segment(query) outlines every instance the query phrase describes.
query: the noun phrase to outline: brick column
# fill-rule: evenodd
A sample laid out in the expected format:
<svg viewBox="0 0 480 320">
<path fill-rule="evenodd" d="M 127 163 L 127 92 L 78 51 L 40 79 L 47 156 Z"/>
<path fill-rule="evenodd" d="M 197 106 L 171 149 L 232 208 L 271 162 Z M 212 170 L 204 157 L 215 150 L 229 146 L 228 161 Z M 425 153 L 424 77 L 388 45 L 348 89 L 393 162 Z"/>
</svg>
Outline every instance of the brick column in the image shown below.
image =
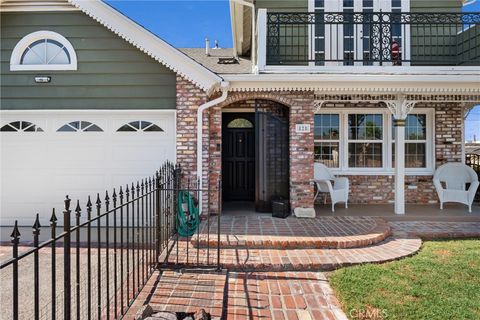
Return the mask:
<svg viewBox="0 0 480 320">
<path fill-rule="evenodd" d="M 204 104 L 207 100 L 207 96 L 205 92 L 189 81 L 180 76 L 177 76 L 176 89 L 177 119 L 177 140 L 176 145 L 177 155 L 176 159 L 178 164 L 181 165 L 184 175 L 194 178 L 197 174 L 196 161 L 197 110 L 200 105 Z"/>
<path fill-rule="evenodd" d="M 311 181 L 314 177 L 314 97 L 312 92 L 297 93 L 293 92 L 287 95 L 292 101 L 290 108 L 290 199 L 292 211 L 296 208 L 313 208 L 314 189 Z M 296 124 L 309 124 L 311 129 L 309 133 L 297 133 L 295 129 Z"/>
</svg>

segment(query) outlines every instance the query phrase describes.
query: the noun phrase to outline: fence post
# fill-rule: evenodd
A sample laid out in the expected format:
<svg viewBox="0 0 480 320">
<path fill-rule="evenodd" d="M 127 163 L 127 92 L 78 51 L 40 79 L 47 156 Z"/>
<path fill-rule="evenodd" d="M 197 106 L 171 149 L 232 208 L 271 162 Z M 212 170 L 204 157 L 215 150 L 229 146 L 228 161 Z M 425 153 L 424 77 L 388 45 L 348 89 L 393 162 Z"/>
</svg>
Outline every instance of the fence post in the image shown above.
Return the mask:
<svg viewBox="0 0 480 320">
<path fill-rule="evenodd" d="M 32 226 L 33 232 L 33 240 L 35 249 L 34 256 L 34 319 L 39 320 L 39 282 L 39 248 L 38 250 L 39 242 L 40 228 L 41 226 L 39 222 L 39 215 L 37 212 L 35 221 L 33 227 Z"/>
<path fill-rule="evenodd" d="M 161 244 L 161 217 L 160 190 L 161 187 L 160 182 L 160 175 L 158 169 L 155 174 L 155 183 L 154 181 L 155 189 L 155 209 L 156 225 L 155 229 L 156 241 L 155 248 L 157 268 L 158 268 L 160 262 Z"/>
<path fill-rule="evenodd" d="M 71 245 L 70 222 L 70 213 L 71 215 L 70 204 L 71 200 L 67 194 L 65 202 L 64 200 L 65 205 L 64 216 L 64 234 L 65 232 L 64 241 L 64 303 L 64 320 L 69 320 L 71 317 L 71 266 L 70 255 Z"/>
<path fill-rule="evenodd" d="M 14 258 L 13 267 L 13 320 L 18 320 L 18 283 L 18 247 L 20 236 L 21 235 L 18 229 L 18 223 L 16 219 L 15 223 L 14 228 L 10 236 L 11 237 L 11 241 L 13 245 L 13 260 Z"/>
<path fill-rule="evenodd" d="M 80 306 L 81 302 L 80 295 L 80 275 L 81 277 L 80 270 L 80 227 L 81 209 L 79 200 L 77 200 L 77 204 L 75 210 L 75 222 L 78 229 L 76 231 L 75 250 L 76 248 L 76 275 L 75 279 L 76 295 L 76 319 L 80 319 Z"/>
<path fill-rule="evenodd" d="M 56 234 L 57 218 L 55 214 L 55 210 L 53 207 L 52 214 L 50 220 L 52 242 L 51 247 L 51 285 L 52 299 L 51 303 L 52 307 L 52 320 L 56 320 L 56 255 L 55 257 L 56 251 Z"/>
<path fill-rule="evenodd" d="M 217 271 L 221 271 L 221 260 L 220 262 L 221 255 L 221 251 L 220 253 L 221 247 L 221 243 L 220 245 L 221 239 L 220 240 L 221 232 L 221 215 L 222 207 L 221 209 L 222 203 L 222 181 L 220 176 L 218 183 L 218 204 L 217 225 Z"/>
<path fill-rule="evenodd" d="M 172 168 L 173 170 L 173 198 L 174 228 L 176 236 L 176 265 L 178 265 L 179 261 L 179 237 L 177 221 L 178 209 L 177 203 L 178 201 L 178 194 L 180 187 L 180 179 L 181 169 L 179 164 L 177 164 Z"/>
</svg>

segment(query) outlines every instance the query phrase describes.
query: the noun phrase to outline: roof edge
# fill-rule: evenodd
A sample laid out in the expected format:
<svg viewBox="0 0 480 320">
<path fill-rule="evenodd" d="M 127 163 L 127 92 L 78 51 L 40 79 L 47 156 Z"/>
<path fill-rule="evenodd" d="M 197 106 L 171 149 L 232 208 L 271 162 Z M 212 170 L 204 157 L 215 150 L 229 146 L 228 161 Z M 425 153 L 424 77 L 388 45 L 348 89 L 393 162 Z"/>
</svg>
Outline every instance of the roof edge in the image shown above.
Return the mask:
<svg viewBox="0 0 480 320">
<path fill-rule="evenodd" d="M 223 79 L 163 40 L 107 4 L 100 0 L 68 0 L 72 5 L 104 26 L 108 29 L 122 38 L 126 41 L 176 73 L 190 81 L 206 92 L 210 93 L 217 88 Z"/>
</svg>

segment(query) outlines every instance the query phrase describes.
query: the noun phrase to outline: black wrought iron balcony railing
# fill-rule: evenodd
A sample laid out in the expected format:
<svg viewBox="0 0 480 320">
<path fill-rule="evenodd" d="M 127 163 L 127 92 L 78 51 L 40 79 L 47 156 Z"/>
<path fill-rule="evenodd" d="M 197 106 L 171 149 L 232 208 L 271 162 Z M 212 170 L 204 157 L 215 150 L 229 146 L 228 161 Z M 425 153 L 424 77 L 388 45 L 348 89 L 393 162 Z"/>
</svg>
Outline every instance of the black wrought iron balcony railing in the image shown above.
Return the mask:
<svg viewBox="0 0 480 320">
<path fill-rule="evenodd" d="M 266 22 L 266 65 L 323 66 L 335 65 L 422 66 L 480 66 L 480 13 L 425 13 L 395 12 L 391 13 L 379 12 L 345 12 L 327 13 L 323 12 L 283 13 L 267 13 Z"/>
</svg>

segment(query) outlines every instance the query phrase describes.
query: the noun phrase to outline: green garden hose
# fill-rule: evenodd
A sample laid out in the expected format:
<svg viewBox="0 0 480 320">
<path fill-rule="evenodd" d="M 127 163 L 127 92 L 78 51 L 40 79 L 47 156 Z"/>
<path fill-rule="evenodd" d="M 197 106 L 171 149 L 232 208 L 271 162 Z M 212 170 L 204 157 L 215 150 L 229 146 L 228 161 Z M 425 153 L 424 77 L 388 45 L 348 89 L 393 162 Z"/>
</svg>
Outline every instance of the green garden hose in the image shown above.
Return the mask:
<svg viewBox="0 0 480 320">
<path fill-rule="evenodd" d="M 194 200 L 192 194 L 186 191 L 180 191 L 178 197 L 178 211 L 176 219 L 177 221 L 177 231 L 181 237 L 189 237 L 193 235 L 198 226 L 199 222 L 199 214 L 198 206 L 195 205 Z"/>
</svg>

